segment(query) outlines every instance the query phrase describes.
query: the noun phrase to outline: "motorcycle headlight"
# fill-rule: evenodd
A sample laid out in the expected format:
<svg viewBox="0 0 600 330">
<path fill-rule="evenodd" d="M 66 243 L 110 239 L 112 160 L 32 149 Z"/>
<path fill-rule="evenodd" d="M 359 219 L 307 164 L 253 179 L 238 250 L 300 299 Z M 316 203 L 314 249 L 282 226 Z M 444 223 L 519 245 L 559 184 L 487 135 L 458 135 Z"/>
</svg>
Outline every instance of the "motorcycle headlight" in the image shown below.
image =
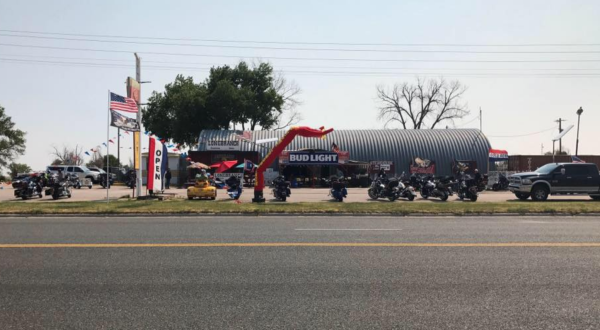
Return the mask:
<svg viewBox="0 0 600 330">
<path fill-rule="evenodd" d="M 532 181 L 529 179 L 522 179 L 522 184 L 526 184 L 529 185 L 527 184 L 532 184 Z"/>
</svg>

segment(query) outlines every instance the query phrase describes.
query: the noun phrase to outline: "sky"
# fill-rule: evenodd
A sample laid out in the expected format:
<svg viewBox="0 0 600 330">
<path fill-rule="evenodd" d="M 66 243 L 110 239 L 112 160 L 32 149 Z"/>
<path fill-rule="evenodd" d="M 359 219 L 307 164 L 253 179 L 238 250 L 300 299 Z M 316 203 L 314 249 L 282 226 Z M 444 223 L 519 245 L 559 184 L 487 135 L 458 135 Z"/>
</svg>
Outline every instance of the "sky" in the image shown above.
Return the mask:
<svg viewBox="0 0 600 330">
<path fill-rule="evenodd" d="M 211 66 L 258 60 L 268 61 L 289 80 L 294 81 L 302 90 L 300 111 L 303 117 L 302 125 L 332 127 L 336 129 L 374 129 L 384 127 L 377 117 L 376 86 L 415 81 L 416 77 L 458 80 L 469 88 L 463 98 L 471 111 L 471 115 L 446 125 L 461 128 L 479 128 L 479 107 L 482 111 L 483 130 L 494 148 L 508 150 L 509 154 L 539 154 L 552 149 L 552 138 L 558 131 L 556 118 L 566 119 L 565 126 L 577 123 L 576 109 L 582 107 L 579 155 L 600 154 L 600 132 L 595 124 L 600 123 L 598 84 L 600 80 L 600 52 L 600 9 L 600 1 L 293 1 L 20 1 L 0 0 L 0 103 L 19 128 L 27 132 L 27 151 L 16 161 L 26 163 L 35 169 L 43 169 L 52 161 L 51 148 L 65 146 L 91 149 L 107 140 L 107 90 L 125 94 L 125 77 L 135 75 L 134 50 L 142 56 L 142 80 L 151 82 L 142 86 L 142 99 L 149 97 L 152 91 L 160 91 L 180 73 L 204 81 Z M 122 139 L 121 158 L 125 164 L 132 158 L 131 137 Z M 563 140 L 563 146 L 575 152 L 576 126 Z M 116 136 L 116 129 L 111 128 L 109 137 Z M 160 55 L 154 53 L 171 53 L 187 55 Z M 71 48 L 67 50 L 40 47 Z M 404 50 L 429 52 L 399 52 Z M 84 41 L 63 39 L 89 39 Z"/>
</svg>

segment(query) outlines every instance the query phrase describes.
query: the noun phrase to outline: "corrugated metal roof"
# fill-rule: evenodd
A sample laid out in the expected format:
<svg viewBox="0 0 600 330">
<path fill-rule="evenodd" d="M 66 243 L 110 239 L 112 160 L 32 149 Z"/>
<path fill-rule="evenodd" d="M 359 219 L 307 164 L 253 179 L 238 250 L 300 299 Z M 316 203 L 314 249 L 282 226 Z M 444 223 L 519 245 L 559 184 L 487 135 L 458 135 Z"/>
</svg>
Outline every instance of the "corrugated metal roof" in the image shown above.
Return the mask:
<svg viewBox="0 0 600 330">
<path fill-rule="evenodd" d="M 350 159 L 361 161 L 394 161 L 395 167 L 398 174 L 404 171 L 408 172 L 409 164 L 414 157 L 419 157 L 436 161 L 437 175 L 451 175 L 452 160 L 476 160 L 481 171 L 487 172 L 488 153 L 491 146 L 488 140 L 482 132 L 476 129 L 436 129 L 432 130 L 335 130 L 324 139 L 297 137 L 285 150 L 314 149 L 331 150 L 331 143 L 336 143 L 341 150 L 350 152 Z M 206 140 L 236 140 L 236 131 L 218 130 L 206 130 L 201 132 L 198 151 L 206 150 Z M 241 141 L 241 151 L 259 151 L 263 157 L 278 141 L 262 144 L 267 148 L 262 148 L 252 143 Z M 288 131 L 282 130 L 275 131 L 253 131 L 252 141 L 273 138 L 280 138 Z"/>
</svg>

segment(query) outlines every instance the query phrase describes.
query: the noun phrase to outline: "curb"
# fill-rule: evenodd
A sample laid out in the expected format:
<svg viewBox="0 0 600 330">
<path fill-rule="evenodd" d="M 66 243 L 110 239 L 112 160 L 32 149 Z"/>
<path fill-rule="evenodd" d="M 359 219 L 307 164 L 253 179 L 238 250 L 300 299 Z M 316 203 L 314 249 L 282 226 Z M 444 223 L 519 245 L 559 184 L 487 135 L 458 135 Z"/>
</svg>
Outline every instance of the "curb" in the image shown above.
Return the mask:
<svg viewBox="0 0 600 330">
<path fill-rule="evenodd" d="M 530 217 L 600 217 L 600 213 L 582 213 L 578 214 L 562 213 L 478 213 L 464 214 L 442 213 L 438 214 L 416 213 L 406 214 L 384 213 L 280 213 L 180 213 L 167 213 L 161 214 L 153 213 L 109 214 L 103 213 L 94 214 L 86 213 L 82 214 L 72 213 L 67 214 L 0 214 L 0 218 L 76 218 L 80 217 L 89 218 L 103 217 L 110 218 L 124 218 L 129 217 L 133 218 L 146 217 L 150 218 L 173 217 L 279 217 L 283 216 L 288 217 L 383 217 L 392 217 L 407 218 L 411 217 L 420 218 L 444 218 L 451 217 L 455 218 L 462 217 Z"/>
</svg>

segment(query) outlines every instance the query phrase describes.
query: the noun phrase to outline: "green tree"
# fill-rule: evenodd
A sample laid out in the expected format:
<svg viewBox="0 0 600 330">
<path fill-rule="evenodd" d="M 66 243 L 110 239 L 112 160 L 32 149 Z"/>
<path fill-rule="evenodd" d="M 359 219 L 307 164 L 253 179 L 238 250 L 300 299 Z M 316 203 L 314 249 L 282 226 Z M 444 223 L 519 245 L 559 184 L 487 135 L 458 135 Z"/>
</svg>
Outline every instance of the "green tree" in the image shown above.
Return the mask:
<svg viewBox="0 0 600 330">
<path fill-rule="evenodd" d="M 267 63 L 261 63 L 251 68 L 243 61 L 234 67 L 224 66 L 211 68 L 208 78 L 202 83 L 195 84 L 192 78 L 178 75 L 173 83 L 166 85 L 164 93 L 154 92 L 149 99 L 147 108 L 143 112 L 143 124 L 147 129 L 160 137 L 189 145 L 195 144 L 201 131 L 205 129 L 229 129 L 241 124 L 242 129 L 254 130 L 260 127 L 264 129 L 281 128 L 296 123 L 300 118 L 294 107 L 299 104 L 297 97 L 300 91 L 298 87 L 275 74 L 271 65 Z M 289 112 L 288 118 L 284 119 L 283 112 Z"/>
<path fill-rule="evenodd" d="M 26 141 L 25 136 L 25 132 L 15 128 L 15 125 L 10 117 L 5 114 L 5 108 L 0 105 L 0 167 L 5 167 L 18 156 L 24 154 Z"/>
<path fill-rule="evenodd" d="M 11 177 L 14 178 L 16 177 L 18 173 L 28 173 L 32 171 L 32 169 L 26 164 L 16 163 L 12 162 L 8 167 L 9 171 Z"/>
<path fill-rule="evenodd" d="M 100 152 L 96 152 L 90 161 L 88 161 L 85 165 L 88 167 L 96 167 L 104 169 L 106 168 L 106 158 L 105 154 L 104 157 Z M 109 163 L 110 167 L 123 167 L 121 163 L 119 163 L 118 158 L 112 154 L 108 156 L 109 160 Z"/>
<path fill-rule="evenodd" d="M 207 129 L 218 129 L 223 128 L 216 123 L 216 113 L 209 111 L 206 107 L 206 87 L 202 84 L 195 84 L 192 77 L 185 78 L 181 75 L 178 75 L 173 83 L 166 84 L 164 93 L 153 92 L 152 96 L 149 98 L 147 107 L 142 111 L 143 115 L 142 119 L 144 127 L 158 136 L 189 145 L 193 144 L 197 141 L 200 131 Z"/>
</svg>

